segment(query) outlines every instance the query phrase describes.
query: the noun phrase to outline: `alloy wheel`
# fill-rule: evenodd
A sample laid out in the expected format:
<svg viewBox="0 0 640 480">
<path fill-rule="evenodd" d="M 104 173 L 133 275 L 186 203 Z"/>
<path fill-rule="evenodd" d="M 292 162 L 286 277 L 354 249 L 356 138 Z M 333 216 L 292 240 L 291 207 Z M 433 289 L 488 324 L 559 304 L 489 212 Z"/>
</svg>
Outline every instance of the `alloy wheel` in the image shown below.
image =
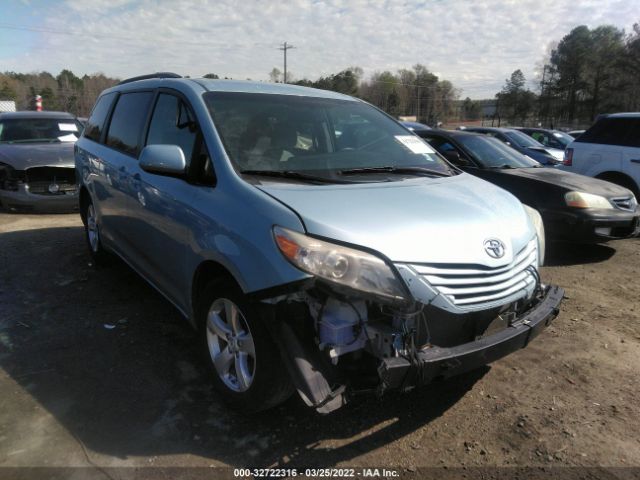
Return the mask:
<svg viewBox="0 0 640 480">
<path fill-rule="evenodd" d="M 238 306 L 232 301 L 226 298 L 219 298 L 213 302 L 208 312 L 206 324 L 207 332 L 207 343 L 210 356 L 217 373 L 225 385 L 230 389 L 236 392 L 243 392 L 249 389 L 255 375 L 256 359 L 254 342 L 247 321 Z"/>
<path fill-rule="evenodd" d="M 89 242 L 91 248 L 94 253 L 98 251 L 99 245 L 99 234 L 97 222 L 94 207 L 92 204 L 89 204 L 87 211 L 87 234 Z"/>
</svg>

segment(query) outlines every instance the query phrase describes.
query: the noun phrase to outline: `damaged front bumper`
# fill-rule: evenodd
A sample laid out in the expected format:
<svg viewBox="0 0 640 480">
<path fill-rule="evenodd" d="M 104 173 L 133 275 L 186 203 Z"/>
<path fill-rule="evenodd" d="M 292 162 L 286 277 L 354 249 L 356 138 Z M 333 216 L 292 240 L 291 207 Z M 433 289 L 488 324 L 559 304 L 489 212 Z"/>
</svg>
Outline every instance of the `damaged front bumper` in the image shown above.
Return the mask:
<svg viewBox="0 0 640 480">
<path fill-rule="evenodd" d="M 352 309 L 353 314 L 361 320 L 353 333 L 341 342 L 339 338 L 347 333 L 340 330 L 341 335 L 330 336 L 323 332 L 323 311 L 332 310 L 332 314 L 347 315 L 349 310 L 332 309 L 332 300 L 325 299 L 319 313 L 313 314 L 312 299 L 318 297 L 312 286 L 309 294 L 296 299 L 289 298 L 263 306 L 268 314 L 266 319 L 273 338 L 277 343 L 293 383 L 304 401 L 321 413 L 328 413 L 341 407 L 355 394 L 367 392 L 380 395 L 388 390 L 406 391 L 420 385 L 466 372 L 490 363 L 528 345 L 558 314 L 565 290 L 556 286 L 540 286 L 535 294 L 527 299 L 504 306 L 500 309 L 459 315 L 437 308 L 421 307 L 420 312 L 425 312 L 427 336 L 421 338 L 416 331 L 407 328 L 406 319 L 415 318 L 416 313 L 405 313 L 402 322 L 390 320 L 388 314 L 377 318 L 373 315 L 375 308 L 369 307 L 369 319 L 362 322 L 366 312 L 355 302 L 342 298 Z M 407 339 L 411 342 L 412 347 L 407 347 Z"/>
<path fill-rule="evenodd" d="M 70 191 L 61 192 L 56 194 L 35 194 L 31 192 L 26 184 L 19 184 L 16 191 L 10 190 L 0 189 L 0 207 L 10 212 L 54 213 L 70 213 L 79 209 L 78 193 L 77 189 Z"/>
<path fill-rule="evenodd" d="M 559 312 L 559 307 L 564 295 L 564 289 L 552 285 L 546 291 L 540 302 L 522 316 L 513 320 L 508 327 L 496 333 L 481 338 L 475 341 L 447 348 L 431 346 L 420 351 L 415 362 L 402 357 L 383 359 L 378 369 L 378 373 L 381 381 L 380 390 L 393 389 L 404 389 L 429 383 L 437 379 L 443 379 L 467 372 L 497 360 L 515 351 L 524 347 L 555 319 Z"/>
</svg>

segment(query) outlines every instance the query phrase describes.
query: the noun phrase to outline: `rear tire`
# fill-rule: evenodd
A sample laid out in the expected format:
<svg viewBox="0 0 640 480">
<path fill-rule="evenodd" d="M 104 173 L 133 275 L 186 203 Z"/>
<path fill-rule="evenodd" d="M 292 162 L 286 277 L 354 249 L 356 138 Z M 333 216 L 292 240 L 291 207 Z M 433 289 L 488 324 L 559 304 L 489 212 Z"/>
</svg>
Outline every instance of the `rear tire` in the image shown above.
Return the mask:
<svg viewBox="0 0 640 480">
<path fill-rule="evenodd" d="M 113 259 L 112 255 L 107 251 L 104 248 L 101 241 L 99 223 L 92 200 L 89 198 L 84 204 L 81 212 L 85 230 L 85 239 L 94 264 L 98 266 L 105 266 L 111 263 Z"/>
<path fill-rule="evenodd" d="M 293 393 L 293 388 L 277 347 L 255 308 L 247 299 L 239 287 L 228 281 L 214 281 L 207 284 L 199 296 L 196 312 L 200 339 L 203 356 L 210 369 L 213 385 L 225 402 L 234 408 L 247 413 L 252 413 L 268 409 L 286 400 Z"/>
</svg>

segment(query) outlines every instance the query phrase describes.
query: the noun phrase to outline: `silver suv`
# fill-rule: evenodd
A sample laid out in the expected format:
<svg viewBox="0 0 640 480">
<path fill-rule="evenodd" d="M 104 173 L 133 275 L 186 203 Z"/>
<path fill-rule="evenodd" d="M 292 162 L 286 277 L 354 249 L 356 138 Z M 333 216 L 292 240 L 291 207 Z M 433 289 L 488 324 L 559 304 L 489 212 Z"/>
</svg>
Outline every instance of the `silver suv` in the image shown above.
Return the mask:
<svg viewBox="0 0 640 480">
<path fill-rule="evenodd" d="M 618 113 L 599 117 L 595 124 L 571 143 L 565 151 L 562 169 L 606 180 L 615 183 L 631 190 L 637 199 L 640 195 L 640 113 Z"/>
<path fill-rule="evenodd" d="M 230 404 L 251 412 L 278 404 L 296 389 L 307 404 L 327 413 L 345 404 L 355 391 L 383 392 L 389 389 L 404 390 L 483 365 L 527 345 L 556 316 L 564 291 L 542 284 L 537 268 L 542 256 L 538 218 L 507 192 L 463 172 L 445 161 L 431 147 L 383 112 L 359 100 L 331 92 L 286 85 L 182 78 L 167 73 L 125 81 L 100 95 L 75 150 L 81 209 L 90 251 L 97 263 L 107 262 L 111 253 L 119 256 L 168 298 L 200 332 L 201 346 L 217 389 Z"/>
</svg>

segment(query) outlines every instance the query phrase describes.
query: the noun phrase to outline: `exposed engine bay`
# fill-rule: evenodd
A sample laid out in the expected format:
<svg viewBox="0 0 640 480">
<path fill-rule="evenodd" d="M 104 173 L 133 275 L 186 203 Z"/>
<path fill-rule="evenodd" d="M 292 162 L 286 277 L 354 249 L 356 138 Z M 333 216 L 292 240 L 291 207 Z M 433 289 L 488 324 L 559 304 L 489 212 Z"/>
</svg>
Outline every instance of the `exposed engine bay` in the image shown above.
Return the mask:
<svg viewBox="0 0 640 480">
<path fill-rule="evenodd" d="M 403 308 L 360 296 L 339 293 L 322 283 L 289 295 L 267 300 L 271 331 L 279 346 L 296 388 L 306 403 L 322 413 L 328 413 L 338 408 L 358 393 L 374 393 L 380 395 L 390 389 L 406 391 L 440 377 L 444 378 L 485 364 L 492 360 L 486 352 L 475 361 L 463 365 L 451 356 L 452 350 L 466 348 L 465 352 L 478 352 L 477 347 L 487 340 L 521 328 L 528 329 L 526 316 L 536 312 L 543 303 L 554 304 L 541 317 L 548 323 L 555 315 L 563 294 L 562 289 L 540 285 L 538 276 L 537 287 L 531 296 L 496 308 L 459 314 L 416 302 Z M 553 290 L 552 301 L 548 298 Z"/>
</svg>

